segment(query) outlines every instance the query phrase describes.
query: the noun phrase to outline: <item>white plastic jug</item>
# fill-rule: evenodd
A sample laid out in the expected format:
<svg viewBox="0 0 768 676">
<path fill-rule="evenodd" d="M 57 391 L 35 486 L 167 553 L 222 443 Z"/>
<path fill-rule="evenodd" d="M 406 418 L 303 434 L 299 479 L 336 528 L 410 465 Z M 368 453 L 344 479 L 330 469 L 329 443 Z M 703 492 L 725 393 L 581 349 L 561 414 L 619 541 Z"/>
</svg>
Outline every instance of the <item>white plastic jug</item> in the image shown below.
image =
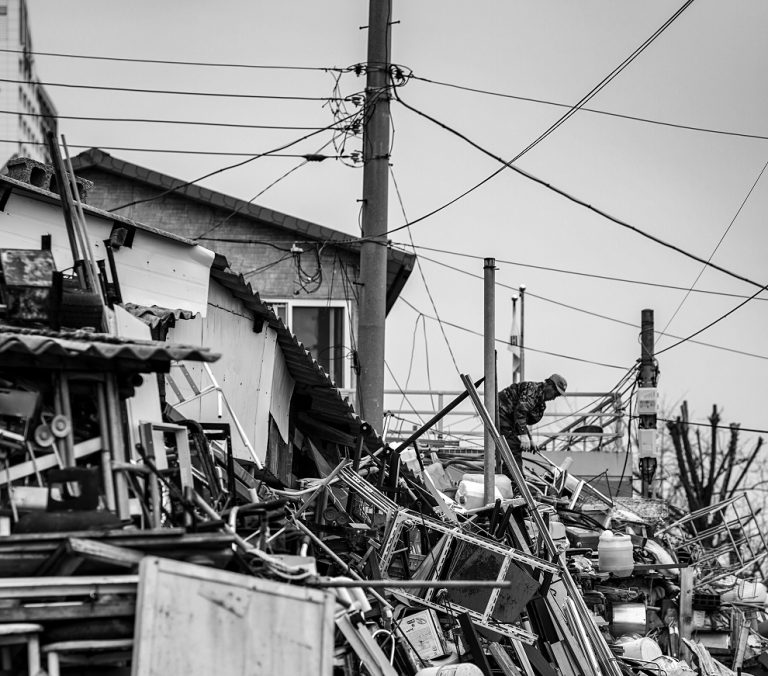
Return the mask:
<svg viewBox="0 0 768 676">
<path fill-rule="evenodd" d="M 600 536 L 598 546 L 598 564 L 601 572 L 609 572 L 618 577 L 626 577 L 631 575 L 634 567 L 633 548 L 630 535 L 614 534 L 607 529 Z"/>
<path fill-rule="evenodd" d="M 503 474 L 495 474 L 495 491 L 497 494 L 494 498 L 510 499 L 514 497 L 511 481 L 509 477 Z M 476 482 L 484 485 L 484 475 L 477 473 L 466 473 L 462 476 L 462 480 Z"/>
<path fill-rule="evenodd" d="M 466 509 L 477 509 L 485 506 L 484 493 L 484 484 L 472 481 L 462 480 L 459 483 L 455 496 L 457 502 Z"/>
</svg>

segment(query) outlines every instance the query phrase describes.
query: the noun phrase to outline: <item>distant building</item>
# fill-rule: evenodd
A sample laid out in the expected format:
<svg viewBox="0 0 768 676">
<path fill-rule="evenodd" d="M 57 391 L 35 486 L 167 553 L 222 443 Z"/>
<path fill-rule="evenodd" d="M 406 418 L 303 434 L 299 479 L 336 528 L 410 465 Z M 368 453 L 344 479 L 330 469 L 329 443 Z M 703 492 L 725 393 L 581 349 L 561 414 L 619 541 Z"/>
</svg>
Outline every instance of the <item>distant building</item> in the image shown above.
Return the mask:
<svg viewBox="0 0 768 676">
<path fill-rule="evenodd" d="M 26 0 L 0 0 L 0 49 L 8 51 L 0 51 L 0 167 L 10 159 L 17 156 L 29 157 L 42 162 L 49 162 L 50 158 L 45 142 L 46 131 L 57 132 L 56 110 L 35 72 L 31 37 Z"/>
</svg>

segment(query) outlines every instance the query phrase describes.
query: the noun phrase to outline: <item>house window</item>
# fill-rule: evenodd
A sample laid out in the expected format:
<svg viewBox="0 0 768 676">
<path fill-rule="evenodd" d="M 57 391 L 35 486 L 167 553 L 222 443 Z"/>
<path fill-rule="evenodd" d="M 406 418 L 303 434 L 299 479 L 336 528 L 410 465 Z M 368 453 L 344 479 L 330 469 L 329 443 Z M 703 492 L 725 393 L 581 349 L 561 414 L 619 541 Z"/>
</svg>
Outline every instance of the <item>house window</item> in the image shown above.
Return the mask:
<svg viewBox="0 0 768 676">
<path fill-rule="evenodd" d="M 309 351 L 339 388 L 348 388 L 351 380 L 350 357 L 351 352 L 348 321 L 349 308 L 345 301 L 332 301 L 319 304 L 308 301 L 275 301 L 269 303 L 273 310 Z"/>
</svg>

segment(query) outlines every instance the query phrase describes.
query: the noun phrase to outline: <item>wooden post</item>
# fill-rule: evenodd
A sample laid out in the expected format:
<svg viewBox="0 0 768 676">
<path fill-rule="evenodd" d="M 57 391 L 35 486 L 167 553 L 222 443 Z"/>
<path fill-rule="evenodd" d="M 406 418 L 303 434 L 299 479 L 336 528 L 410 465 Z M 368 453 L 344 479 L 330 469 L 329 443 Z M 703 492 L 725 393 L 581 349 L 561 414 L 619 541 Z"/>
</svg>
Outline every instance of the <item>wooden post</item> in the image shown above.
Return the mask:
<svg viewBox="0 0 768 676">
<path fill-rule="evenodd" d="M 695 575 L 694 569 L 689 567 L 680 570 L 679 618 L 680 658 L 685 660 L 688 664 L 692 665 L 692 653 L 683 639 L 691 640 L 693 630 L 693 610 L 692 606 L 694 589 Z"/>
</svg>

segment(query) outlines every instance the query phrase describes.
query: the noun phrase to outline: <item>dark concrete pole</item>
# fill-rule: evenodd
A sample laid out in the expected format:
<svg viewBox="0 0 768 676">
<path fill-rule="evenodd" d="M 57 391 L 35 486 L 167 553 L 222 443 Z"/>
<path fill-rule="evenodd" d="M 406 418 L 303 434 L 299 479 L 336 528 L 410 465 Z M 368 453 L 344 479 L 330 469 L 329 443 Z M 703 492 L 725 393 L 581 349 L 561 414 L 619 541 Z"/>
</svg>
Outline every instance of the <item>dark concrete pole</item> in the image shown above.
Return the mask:
<svg viewBox="0 0 768 676">
<path fill-rule="evenodd" d="M 358 336 L 360 371 L 358 382 L 358 395 L 361 416 L 378 432 L 382 430 L 383 416 L 387 254 L 386 235 L 388 227 L 388 182 L 390 131 L 389 122 L 389 81 L 391 0 L 369 0 L 369 12 L 366 99 L 366 114 L 363 139 L 363 199 L 362 220 L 363 240 L 360 256 L 360 274 L 362 286 L 359 305 Z"/>
<path fill-rule="evenodd" d="M 519 382 L 525 381 L 525 291 L 526 287 L 522 284 L 519 288 L 520 312 L 520 327 L 519 350 Z"/>
<path fill-rule="evenodd" d="M 496 411 L 496 363 L 495 338 L 495 258 L 485 258 L 484 264 L 484 404 L 487 410 Z M 490 431 L 486 428 L 484 440 L 484 501 L 486 505 L 494 502 L 495 490 L 496 451 L 494 439 Z"/>
<path fill-rule="evenodd" d="M 656 365 L 654 355 L 654 313 L 652 309 L 643 309 L 641 315 L 641 353 L 639 375 L 639 388 L 656 388 Z M 658 460 L 654 457 L 640 457 L 639 464 L 641 479 L 641 497 L 651 497 L 651 487 Z M 657 423 L 657 415 L 641 414 L 639 418 L 639 430 L 655 430 Z"/>
</svg>

